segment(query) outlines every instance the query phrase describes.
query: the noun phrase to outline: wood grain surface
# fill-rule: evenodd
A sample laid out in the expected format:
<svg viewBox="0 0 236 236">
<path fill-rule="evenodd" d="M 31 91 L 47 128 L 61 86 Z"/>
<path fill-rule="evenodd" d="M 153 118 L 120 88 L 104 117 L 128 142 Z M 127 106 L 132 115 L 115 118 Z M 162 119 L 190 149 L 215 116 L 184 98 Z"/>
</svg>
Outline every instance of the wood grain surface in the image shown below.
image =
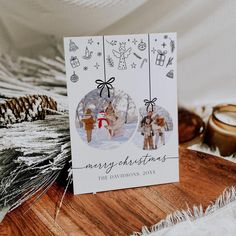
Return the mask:
<svg viewBox="0 0 236 236">
<path fill-rule="evenodd" d="M 56 207 L 59 203 L 63 190 L 58 184 L 54 184 L 46 194 L 25 213 L 33 199 L 30 200 L 15 210 L 8 214 L 0 225 L 0 235 L 15 235 L 13 236 L 22 235 L 26 236 L 43 235 L 49 236 L 52 235 L 76 235 L 81 236 L 85 235 L 98 236 L 128 235 L 135 231 L 140 231 L 143 225 L 150 226 L 158 222 L 168 214 L 178 209 L 186 209 L 187 205 L 190 207 L 201 204 L 205 207 L 217 198 L 227 186 L 236 185 L 236 164 L 210 155 L 181 148 L 180 149 L 180 183 L 168 184 L 107 192 L 75 196 L 71 193 L 66 194 L 57 222 L 54 222 Z"/>
</svg>

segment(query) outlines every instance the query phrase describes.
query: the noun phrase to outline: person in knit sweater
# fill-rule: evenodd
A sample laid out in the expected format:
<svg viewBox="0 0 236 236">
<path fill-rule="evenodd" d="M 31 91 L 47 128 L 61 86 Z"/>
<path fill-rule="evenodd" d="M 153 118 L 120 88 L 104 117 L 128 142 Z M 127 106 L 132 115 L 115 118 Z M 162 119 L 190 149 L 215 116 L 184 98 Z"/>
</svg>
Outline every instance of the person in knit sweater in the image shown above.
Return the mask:
<svg viewBox="0 0 236 236">
<path fill-rule="evenodd" d="M 164 130 L 165 125 L 165 121 L 164 117 L 163 117 L 159 115 L 157 115 L 154 120 L 152 124 L 152 128 L 154 133 L 155 139 L 155 143 L 154 147 L 156 150 L 158 145 L 159 139 L 160 138 L 161 138 L 162 144 L 165 145 L 165 128 Z"/>
<path fill-rule="evenodd" d="M 144 137 L 144 141 L 143 148 L 145 150 L 149 149 L 149 150 L 153 149 L 153 136 L 152 123 L 152 119 L 150 117 L 146 117 L 146 118 L 141 128 L 141 133 Z"/>
<path fill-rule="evenodd" d="M 92 115 L 92 111 L 89 107 L 88 110 L 87 108 L 84 116 L 82 120 L 81 120 L 84 124 L 84 128 L 86 132 L 87 136 L 87 141 L 88 143 L 91 142 L 92 138 L 92 131 L 94 128 L 94 123 L 96 122 Z"/>
</svg>

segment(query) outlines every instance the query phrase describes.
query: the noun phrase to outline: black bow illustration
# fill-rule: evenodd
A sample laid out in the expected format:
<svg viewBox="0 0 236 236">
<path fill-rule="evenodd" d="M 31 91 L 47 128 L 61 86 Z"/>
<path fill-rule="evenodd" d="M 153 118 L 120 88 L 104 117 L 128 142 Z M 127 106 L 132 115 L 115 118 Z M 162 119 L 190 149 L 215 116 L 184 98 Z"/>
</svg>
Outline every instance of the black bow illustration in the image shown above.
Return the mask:
<svg viewBox="0 0 236 236">
<path fill-rule="evenodd" d="M 106 87 L 108 95 L 109 98 L 110 96 L 110 89 L 113 89 L 112 83 L 115 81 L 115 77 L 111 77 L 108 81 L 104 81 L 99 79 L 94 82 L 98 84 L 97 88 L 100 89 L 101 89 L 100 92 L 100 97 L 102 97 L 102 93 L 104 88 Z"/>
<path fill-rule="evenodd" d="M 166 50 L 162 51 L 161 50 L 157 50 L 157 53 L 162 56 L 163 56 L 168 52 Z"/>
<path fill-rule="evenodd" d="M 153 98 L 152 100 L 144 99 L 145 106 L 147 106 L 146 110 L 147 108 L 147 112 L 150 105 L 152 108 L 152 112 L 153 110 L 153 106 L 155 106 L 155 102 L 157 101 L 157 98 Z"/>
</svg>

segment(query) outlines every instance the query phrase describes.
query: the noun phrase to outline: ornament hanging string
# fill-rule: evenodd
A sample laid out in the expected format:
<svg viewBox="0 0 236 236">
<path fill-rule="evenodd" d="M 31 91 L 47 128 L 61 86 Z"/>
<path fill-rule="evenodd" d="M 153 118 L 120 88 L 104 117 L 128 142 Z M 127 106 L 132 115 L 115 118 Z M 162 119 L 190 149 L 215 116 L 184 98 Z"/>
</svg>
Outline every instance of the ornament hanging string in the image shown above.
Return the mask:
<svg viewBox="0 0 236 236">
<path fill-rule="evenodd" d="M 98 83 L 97 88 L 100 89 L 100 97 L 102 97 L 102 94 L 105 87 L 107 91 L 107 95 L 110 99 L 110 89 L 113 89 L 113 85 L 111 84 L 115 81 L 115 77 L 111 77 L 107 82 L 106 79 L 106 67 L 105 62 L 106 64 L 105 57 L 105 50 L 104 35 L 103 37 L 103 55 L 104 63 L 103 61 L 104 67 L 104 81 L 100 79 L 97 79 L 95 82 L 97 85 Z"/>
<path fill-rule="evenodd" d="M 146 105 L 146 108 L 147 112 L 149 108 L 151 105 L 151 111 L 152 109 L 152 112 L 155 105 L 155 101 L 156 103 L 157 99 L 155 96 L 152 100 L 151 87 L 151 70 L 150 55 L 150 36 L 148 33 L 148 60 L 149 64 L 148 62 L 149 66 L 149 99 L 144 99 L 145 107 Z"/>
</svg>

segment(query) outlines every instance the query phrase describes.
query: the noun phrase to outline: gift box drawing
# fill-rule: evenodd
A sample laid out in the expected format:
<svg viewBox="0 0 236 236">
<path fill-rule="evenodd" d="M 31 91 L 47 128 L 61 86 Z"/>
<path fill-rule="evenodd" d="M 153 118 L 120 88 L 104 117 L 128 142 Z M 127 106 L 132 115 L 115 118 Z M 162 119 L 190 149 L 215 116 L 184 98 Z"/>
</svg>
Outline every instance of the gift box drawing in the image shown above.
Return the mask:
<svg viewBox="0 0 236 236">
<path fill-rule="evenodd" d="M 79 66 L 80 65 L 79 58 L 78 60 L 77 56 L 71 56 L 70 61 L 70 65 L 71 63 L 72 68 L 75 68 Z"/>
<path fill-rule="evenodd" d="M 161 50 L 157 50 L 157 54 L 158 52 L 156 59 L 156 65 L 163 66 L 166 58 L 166 55 L 167 51 L 166 50 L 162 51 Z"/>
</svg>

